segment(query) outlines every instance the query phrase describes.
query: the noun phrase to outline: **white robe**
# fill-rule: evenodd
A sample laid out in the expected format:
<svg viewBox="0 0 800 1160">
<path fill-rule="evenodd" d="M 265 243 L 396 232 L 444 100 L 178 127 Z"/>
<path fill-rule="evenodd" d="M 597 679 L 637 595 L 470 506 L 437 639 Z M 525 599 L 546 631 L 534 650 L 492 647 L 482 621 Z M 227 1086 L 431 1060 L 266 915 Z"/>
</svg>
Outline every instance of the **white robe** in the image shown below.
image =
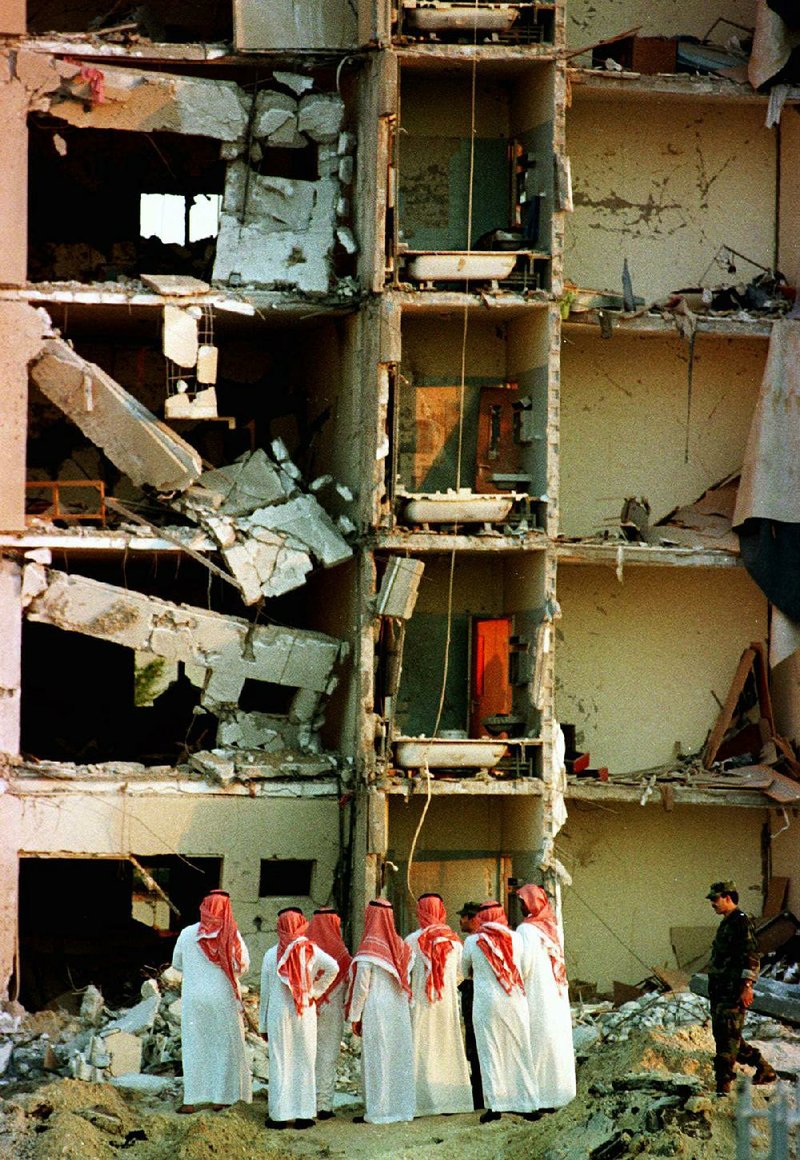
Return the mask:
<svg viewBox="0 0 800 1160">
<path fill-rule="evenodd" d="M 513 1111 L 522 1113 L 537 1110 L 540 1105 L 534 1075 L 527 1001 L 525 995 L 516 987 L 510 995 L 505 992 L 478 943 L 478 935 L 471 935 L 464 941 L 463 966 L 465 975 L 472 975 L 474 982 L 473 1019 L 486 1108 L 496 1112 Z M 513 957 L 519 970 L 520 964 L 521 941 L 516 933 L 512 931 Z"/>
<path fill-rule="evenodd" d="M 250 1102 L 252 1098 L 251 1075 L 245 1052 L 244 1026 L 241 1006 L 228 978 L 221 968 L 209 960 L 198 943 L 197 936 L 200 924 L 196 923 L 180 931 L 174 950 L 172 966 L 182 972 L 181 1020 L 184 1103 L 190 1105 L 209 1103 L 227 1105 L 240 1101 Z M 249 954 L 240 934 L 239 938 L 244 974 L 249 967 Z"/>
<path fill-rule="evenodd" d="M 365 1121 L 369 1123 L 387 1123 L 413 1120 L 415 1108 L 413 1050 L 409 999 L 394 975 L 385 967 L 361 960 L 357 962 L 349 1017 L 352 1022 L 362 1021 L 362 1077 L 365 1107 Z"/>
<path fill-rule="evenodd" d="M 522 941 L 522 961 L 521 972 L 525 986 L 529 1012 L 532 1051 L 541 1107 L 558 1108 L 570 1102 L 576 1095 L 576 1076 L 572 1034 L 572 1025 L 568 991 L 560 993 L 553 974 L 551 962 L 541 933 L 534 924 L 523 922 L 516 930 Z"/>
<path fill-rule="evenodd" d="M 262 965 L 259 1022 L 259 1030 L 268 1034 L 269 1061 L 268 1109 L 271 1120 L 282 1122 L 300 1119 L 313 1120 L 316 1114 L 315 1060 L 317 1041 L 317 1016 L 314 1004 L 310 1004 L 298 1015 L 290 987 L 279 977 L 277 967 L 277 945 L 266 951 Z M 309 967 L 312 979 L 311 998 L 317 999 L 334 980 L 338 971 L 336 960 L 312 943 L 314 953 Z"/>
<path fill-rule="evenodd" d="M 317 1034 L 316 1067 L 317 1109 L 321 1111 L 332 1111 L 333 1106 L 338 1064 L 344 1027 L 344 1007 L 347 985 L 346 979 L 335 987 L 324 1003 L 317 1006 Z"/>
<path fill-rule="evenodd" d="M 415 953 L 411 977 L 413 1001 L 411 1012 L 414 1053 L 414 1072 L 416 1095 L 416 1116 L 473 1112 L 473 1099 L 461 1027 L 457 987 L 462 978 L 461 965 L 463 947 L 460 940 L 456 939 L 446 961 L 442 999 L 430 1002 L 427 994 L 425 964 L 418 948 L 421 929 L 411 933 L 405 940 Z"/>
</svg>

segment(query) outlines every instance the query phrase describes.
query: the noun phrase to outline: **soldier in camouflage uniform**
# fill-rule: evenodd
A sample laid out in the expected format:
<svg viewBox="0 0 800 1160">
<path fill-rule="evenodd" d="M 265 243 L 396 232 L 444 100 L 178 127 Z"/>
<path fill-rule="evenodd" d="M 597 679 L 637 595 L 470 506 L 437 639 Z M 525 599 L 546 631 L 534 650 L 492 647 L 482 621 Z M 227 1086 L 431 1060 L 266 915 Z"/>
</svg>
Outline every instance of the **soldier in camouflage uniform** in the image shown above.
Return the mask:
<svg viewBox="0 0 800 1160">
<path fill-rule="evenodd" d="M 745 1042 L 742 1036 L 745 1014 L 753 1001 L 753 984 L 759 973 L 760 955 L 752 921 L 738 906 L 738 892 L 734 881 L 720 881 L 712 884 L 707 896 L 715 912 L 723 917 L 712 945 L 708 977 L 713 1032 L 716 1050 L 714 1065 L 717 1095 L 724 1095 L 731 1091 L 735 1063 L 752 1066 L 756 1069 L 751 1081 L 755 1084 L 773 1083 L 777 1077 L 775 1071 L 755 1047 Z"/>
</svg>

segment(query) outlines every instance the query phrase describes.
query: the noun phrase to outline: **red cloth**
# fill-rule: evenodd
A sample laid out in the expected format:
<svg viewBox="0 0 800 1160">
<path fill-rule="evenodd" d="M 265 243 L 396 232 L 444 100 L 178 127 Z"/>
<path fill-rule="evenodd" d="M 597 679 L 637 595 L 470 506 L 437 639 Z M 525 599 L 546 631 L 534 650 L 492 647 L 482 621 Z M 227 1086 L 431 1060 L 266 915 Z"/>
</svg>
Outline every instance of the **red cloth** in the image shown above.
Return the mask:
<svg viewBox="0 0 800 1160">
<path fill-rule="evenodd" d="M 424 895 L 417 901 L 417 915 L 421 929 L 418 944 L 425 968 L 427 997 L 430 1003 L 443 999 L 444 975 L 448 957 L 459 938 L 446 922 L 446 912 L 442 899 L 436 895 Z"/>
<path fill-rule="evenodd" d="M 510 995 L 516 986 L 524 993 L 524 985 L 513 957 L 513 940 L 507 917 L 503 908 L 494 899 L 482 905 L 477 913 L 476 920 L 480 924 L 477 935 L 477 943 L 505 992 Z"/>
<path fill-rule="evenodd" d="M 310 1005 L 312 982 L 310 963 L 313 956 L 313 946 L 306 933 L 309 924 L 300 910 L 291 909 L 279 913 L 277 920 L 278 943 L 277 948 L 277 973 L 279 978 L 288 985 L 291 991 L 297 1014 L 302 1015 L 303 1011 Z"/>
<path fill-rule="evenodd" d="M 411 949 L 396 932 L 392 905 L 388 901 L 378 899 L 369 903 L 366 909 L 364 934 L 350 966 L 350 976 L 346 1010 L 349 1016 L 357 964 L 360 961 L 376 963 L 387 969 L 396 979 L 411 1001 L 411 987 L 409 977 L 409 966 L 411 959 Z"/>
<path fill-rule="evenodd" d="M 236 996 L 240 997 L 238 978 L 243 968 L 240 946 L 238 928 L 232 914 L 229 895 L 223 891 L 212 891 L 202 902 L 200 908 L 200 921 L 198 933 L 198 944 L 209 960 L 221 968 L 228 978 Z"/>
<path fill-rule="evenodd" d="M 527 884 L 517 890 L 517 894 L 524 904 L 528 912 L 522 922 L 536 926 L 540 933 L 551 963 L 555 980 L 560 990 L 566 989 L 568 985 L 562 941 L 556 917 L 545 891 L 542 887 Z"/>
<path fill-rule="evenodd" d="M 317 1001 L 318 1007 L 328 1001 L 330 994 L 346 977 L 352 958 L 342 939 L 341 932 L 341 918 L 334 910 L 326 908 L 315 911 L 306 931 L 307 937 L 321 949 L 336 959 L 339 969 L 334 981 Z"/>
</svg>

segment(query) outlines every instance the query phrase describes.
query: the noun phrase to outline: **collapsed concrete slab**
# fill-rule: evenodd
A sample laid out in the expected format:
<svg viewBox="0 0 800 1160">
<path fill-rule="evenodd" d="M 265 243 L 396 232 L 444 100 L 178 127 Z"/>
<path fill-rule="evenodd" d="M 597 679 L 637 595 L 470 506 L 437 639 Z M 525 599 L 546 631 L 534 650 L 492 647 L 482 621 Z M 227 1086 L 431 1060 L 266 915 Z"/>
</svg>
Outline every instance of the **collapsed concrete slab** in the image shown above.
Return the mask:
<svg viewBox="0 0 800 1160">
<path fill-rule="evenodd" d="M 340 196 L 339 179 L 327 176 L 314 182 L 262 176 L 240 160 L 228 165 L 213 277 L 217 281 L 236 280 L 255 285 L 297 289 L 308 292 L 328 292 L 332 279 L 331 257 L 335 241 L 336 211 Z"/>
<path fill-rule="evenodd" d="M 52 403 L 58 406 L 107 457 L 138 486 L 148 486 L 162 493 L 184 491 L 201 475 L 202 462 L 198 453 L 98 366 L 82 358 L 62 339 L 49 339 L 44 343 L 42 353 L 31 365 L 30 374 L 33 381 Z"/>
<path fill-rule="evenodd" d="M 144 132 L 165 131 L 205 137 L 228 142 L 244 142 L 247 128 L 250 100 L 234 82 L 158 73 L 144 70 L 104 66 L 91 69 L 65 61 L 58 61 L 57 66 L 61 79 L 59 90 L 51 98 L 49 111 L 51 115 L 80 128 L 124 130 Z"/>
<path fill-rule="evenodd" d="M 243 457 L 232 466 L 204 473 L 198 484 L 185 493 L 174 506 L 195 520 L 213 537 L 240 588 L 245 604 L 253 604 L 264 597 L 281 595 L 302 585 L 315 563 L 329 568 L 352 556 L 352 549 L 315 497 L 301 492 L 297 484 L 299 471 L 289 458 L 285 447 L 279 442 L 272 449 L 279 462 L 273 463 L 262 449 Z"/>
<path fill-rule="evenodd" d="M 96 637 L 173 660 L 198 665 L 207 670 L 201 702 L 209 711 L 236 710 L 245 681 L 253 680 L 298 689 L 294 700 L 305 707 L 309 694 L 319 695 L 331 692 L 335 686 L 334 666 L 345 654 L 347 645 L 321 633 L 269 625 L 255 625 L 240 619 L 189 606 L 175 604 L 77 575 L 69 575 L 32 563 L 24 569 L 23 595 L 28 619 Z"/>
</svg>

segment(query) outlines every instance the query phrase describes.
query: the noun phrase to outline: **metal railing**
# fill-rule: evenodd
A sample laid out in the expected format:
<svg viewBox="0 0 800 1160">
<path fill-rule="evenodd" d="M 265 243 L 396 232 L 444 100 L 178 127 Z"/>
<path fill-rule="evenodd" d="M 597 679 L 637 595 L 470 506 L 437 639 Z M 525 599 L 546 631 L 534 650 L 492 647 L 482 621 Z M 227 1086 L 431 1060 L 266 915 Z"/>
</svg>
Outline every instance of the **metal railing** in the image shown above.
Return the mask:
<svg viewBox="0 0 800 1160">
<path fill-rule="evenodd" d="M 86 521 L 99 522 L 104 528 L 106 523 L 105 485 L 103 480 L 37 480 L 26 482 L 26 515 L 28 519 L 41 518 L 48 521 L 79 522 Z M 76 489 L 91 489 L 97 494 L 97 505 L 95 510 L 81 506 L 79 510 L 70 510 L 68 506 L 69 500 L 62 500 L 62 493 Z"/>
<path fill-rule="evenodd" d="M 736 1160 L 754 1160 L 755 1154 L 752 1149 L 754 1141 L 753 1125 L 757 1121 L 765 1121 L 769 1135 L 767 1152 L 763 1152 L 763 1141 L 759 1142 L 758 1160 L 788 1160 L 797 1153 L 789 1151 L 795 1131 L 800 1123 L 800 1078 L 793 1088 L 787 1083 L 779 1083 L 770 1099 L 768 1107 L 764 1109 L 757 1109 L 753 1107 L 751 1082 L 749 1077 L 741 1077 L 737 1086 L 737 1098 L 735 1115 L 736 1125 Z M 793 1089 L 794 1099 L 790 1098 Z"/>
</svg>

